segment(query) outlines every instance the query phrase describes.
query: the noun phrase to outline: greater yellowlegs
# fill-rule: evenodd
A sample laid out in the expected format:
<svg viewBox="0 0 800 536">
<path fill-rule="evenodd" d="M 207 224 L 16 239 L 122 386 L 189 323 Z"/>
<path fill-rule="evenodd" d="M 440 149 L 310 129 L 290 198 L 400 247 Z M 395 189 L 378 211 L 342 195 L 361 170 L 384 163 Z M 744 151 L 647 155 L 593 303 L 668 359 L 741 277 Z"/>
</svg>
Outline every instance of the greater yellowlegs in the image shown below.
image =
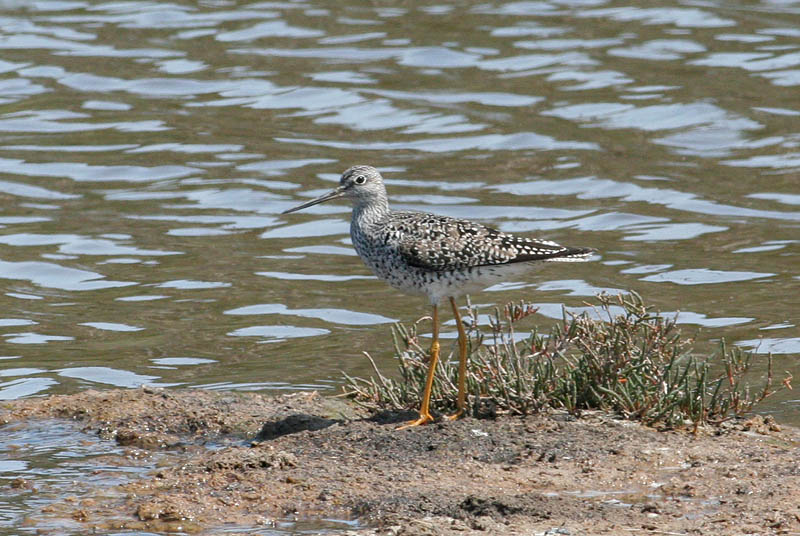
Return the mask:
<svg viewBox="0 0 800 536">
<path fill-rule="evenodd" d="M 283 212 L 285 214 L 341 197 L 347 198 L 353 205 L 350 232 L 353 246 L 365 264 L 381 279 L 405 293 L 427 296 L 432 306 L 433 332 L 428 371 L 418 418 L 401 428 L 424 424 L 433 420 L 430 410 L 430 397 L 440 349 L 438 305 L 445 298 L 449 298 L 458 331 L 459 365 L 457 413 L 447 418 L 453 419 L 463 414 L 466 398 L 467 339 L 455 299 L 459 296 L 483 289 L 495 283 L 525 274 L 544 262 L 573 262 L 586 260 L 596 251 L 592 248 L 566 247 L 550 241 L 508 234 L 472 221 L 418 212 L 390 210 L 382 175 L 372 166 L 358 165 L 348 169 L 342 174 L 339 186 L 324 195 Z"/>
</svg>

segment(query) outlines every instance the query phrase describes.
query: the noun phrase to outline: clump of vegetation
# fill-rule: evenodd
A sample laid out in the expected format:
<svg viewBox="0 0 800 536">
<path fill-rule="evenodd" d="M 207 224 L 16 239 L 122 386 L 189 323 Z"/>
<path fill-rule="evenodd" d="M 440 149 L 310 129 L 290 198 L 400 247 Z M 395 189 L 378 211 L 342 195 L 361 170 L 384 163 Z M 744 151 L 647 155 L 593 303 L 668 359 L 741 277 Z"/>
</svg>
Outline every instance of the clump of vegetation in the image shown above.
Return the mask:
<svg viewBox="0 0 800 536">
<path fill-rule="evenodd" d="M 551 408 L 563 409 L 577 415 L 583 410 L 602 410 L 650 425 L 673 426 L 715 424 L 748 412 L 773 392 L 772 356 L 767 356 L 767 370 L 762 386 L 752 389 L 743 379 L 753 368 L 753 353 L 721 344 L 719 355 L 700 359 L 692 351 L 689 340 L 681 336 L 674 319 L 655 314 L 636 293 L 616 296 L 600 295 L 592 316 L 586 313 L 568 314 L 545 335 L 535 330 L 522 341 L 515 331 L 515 324 L 537 310 L 525 302 L 507 304 L 502 310 L 496 308 L 485 333 L 478 325 L 478 312 L 472 305 L 464 319 L 469 339 L 469 354 L 467 380 L 468 413 L 477 416 L 499 413 L 528 414 Z M 427 370 L 428 351 L 419 344 L 416 323 L 409 328 L 397 323 L 392 330 L 400 371 L 400 379 L 383 376 L 368 353 L 376 376 L 367 379 L 347 377 L 345 392 L 360 403 L 376 409 L 410 409 L 418 407 L 420 394 Z M 440 364 L 432 396 L 432 408 L 445 413 L 455 412 L 458 359 L 452 355 Z M 782 383 L 790 389 L 790 375 Z"/>
</svg>

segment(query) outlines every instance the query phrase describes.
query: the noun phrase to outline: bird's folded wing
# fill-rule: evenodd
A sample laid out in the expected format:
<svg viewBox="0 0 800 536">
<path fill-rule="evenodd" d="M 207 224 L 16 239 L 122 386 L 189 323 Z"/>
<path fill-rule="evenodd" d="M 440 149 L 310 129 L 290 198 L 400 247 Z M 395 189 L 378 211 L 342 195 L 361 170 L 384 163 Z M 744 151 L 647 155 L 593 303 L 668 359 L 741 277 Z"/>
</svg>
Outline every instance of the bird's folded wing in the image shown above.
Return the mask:
<svg viewBox="0 0 800 536">
<path fill-rule="evenodd" d="M 414 217 L 399 218 L 387 229 L 398 252 L 409 265 L 432 271 L 462 270 L 471 267 L 499 265 L 511 263 L 544 260 L 562 255 L 571 250 L 553 242 L 511 235 L 471 221 L 432 215 L 419 216 L 415 213 Z"/>
</svg>

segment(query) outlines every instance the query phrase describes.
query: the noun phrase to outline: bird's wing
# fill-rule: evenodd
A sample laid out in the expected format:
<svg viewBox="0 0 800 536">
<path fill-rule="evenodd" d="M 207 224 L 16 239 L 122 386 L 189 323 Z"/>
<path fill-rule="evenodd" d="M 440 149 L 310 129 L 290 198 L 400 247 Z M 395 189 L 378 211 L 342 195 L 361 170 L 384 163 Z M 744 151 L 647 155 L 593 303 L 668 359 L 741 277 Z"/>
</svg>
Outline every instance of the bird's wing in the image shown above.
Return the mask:
<svg viewBox="0 0 800 536">
<path fill-rule="evenodd" d="M 390 234 L 389 241 L 393 242 L 398 252 L 409 265 L 432 271 L 445 271 L 465 269 L 471 267 L 498 265 L 512 263 L 545 260 L 557 257 L 586 256 L 584 249 L 563 247 L 555 242 L 511 235 L 471 221 L 427 214 L 409 213 L 400 213 L 387 230 Z"/>
</svg>

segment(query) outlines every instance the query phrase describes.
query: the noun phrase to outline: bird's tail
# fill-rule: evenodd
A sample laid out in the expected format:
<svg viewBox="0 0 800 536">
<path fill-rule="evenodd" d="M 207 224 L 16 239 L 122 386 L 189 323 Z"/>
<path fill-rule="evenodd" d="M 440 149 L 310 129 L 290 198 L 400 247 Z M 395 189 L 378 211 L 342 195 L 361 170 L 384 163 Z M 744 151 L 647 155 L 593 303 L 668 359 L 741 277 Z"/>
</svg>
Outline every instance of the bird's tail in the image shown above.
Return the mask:
<svg viewBox="0 0 800 536">
<path fill-rule="evenodd" d="M 597 250 L 593 248 L 583 247 L 570 247 L 567 248 L 556 256 L 545 259 L 548 262 L 582 262 L 587 260 L 592 256 L 597 253 Z"/>
</svg>

